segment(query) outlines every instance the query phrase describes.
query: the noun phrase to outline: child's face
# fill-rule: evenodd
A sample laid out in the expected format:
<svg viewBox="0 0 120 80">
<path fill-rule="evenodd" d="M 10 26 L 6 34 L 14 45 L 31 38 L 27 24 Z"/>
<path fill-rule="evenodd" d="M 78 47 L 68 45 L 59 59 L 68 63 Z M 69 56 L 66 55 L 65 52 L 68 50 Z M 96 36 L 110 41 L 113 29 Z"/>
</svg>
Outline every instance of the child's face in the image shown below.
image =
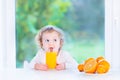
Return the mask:
<svg viewBox="0 0 120 80">
<path fill-rule="evenodd" d="M 47 52 L 47 51 L 51 51 L 58 52 L 58 51 L 60 47 L 60 37 L 56 31 L 52 31 L 54 32 L 44 32 L 42 38 L 43 49 Z"/>
</svg>

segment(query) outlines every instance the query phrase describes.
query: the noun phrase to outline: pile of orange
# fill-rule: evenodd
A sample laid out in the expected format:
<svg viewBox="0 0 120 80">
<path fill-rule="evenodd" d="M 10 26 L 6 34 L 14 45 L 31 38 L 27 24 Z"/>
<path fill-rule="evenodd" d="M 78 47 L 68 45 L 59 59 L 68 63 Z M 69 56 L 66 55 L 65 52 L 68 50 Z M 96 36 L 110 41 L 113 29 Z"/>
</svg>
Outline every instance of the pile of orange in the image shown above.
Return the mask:
<svg viewBox="0 0 120 80">
<path fill-rule="evenodd" d="M 83 72 L 87 73 L 99 73 L 100 74 L 108 72 L 110 68 L 110 66 L 109 62 L 104 59 L 104 57 L 98 57 L 97 59 L 91 58 L 90 58 L 86 60 L 85 60 L 84 64 L 79 64 L 78 66 L 78 70 L 81 72 L 85 71 Z"/>
</svg>

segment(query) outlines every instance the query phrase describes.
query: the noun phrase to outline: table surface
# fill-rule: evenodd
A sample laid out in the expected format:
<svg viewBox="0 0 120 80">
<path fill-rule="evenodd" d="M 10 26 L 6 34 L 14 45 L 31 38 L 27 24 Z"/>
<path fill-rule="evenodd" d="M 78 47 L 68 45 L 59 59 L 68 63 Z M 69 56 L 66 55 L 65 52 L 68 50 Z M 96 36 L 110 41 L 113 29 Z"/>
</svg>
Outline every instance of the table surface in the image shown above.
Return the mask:
<svg viewBox="0 0 120 80">
<path fill-rule="evenodd" d="M 70 70 L 64 70 L 60 71 L 54 70 L 43 71 L 39 71 L 27 69 L 13 69 L 15 70 L 11 69 L 8 69 L 4 70 L 0 70 L 0 80 L 120 80 L 120 72 L 109 72 L 105 74 L 87 74 L 83 72 L 79 72 Z"/>
</svg>

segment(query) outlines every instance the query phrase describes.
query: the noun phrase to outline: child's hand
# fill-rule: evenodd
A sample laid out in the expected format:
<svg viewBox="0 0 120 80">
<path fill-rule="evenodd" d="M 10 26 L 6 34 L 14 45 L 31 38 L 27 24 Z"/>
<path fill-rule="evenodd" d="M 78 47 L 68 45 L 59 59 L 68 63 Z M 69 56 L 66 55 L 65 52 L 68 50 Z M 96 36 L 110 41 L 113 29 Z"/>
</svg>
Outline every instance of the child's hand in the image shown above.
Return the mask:
<svg viewBox="0 0 120 80">
<path fill-rule="evenodd" d="M 62 64 L 57 64 L 56 69 L 57 70 L 64 70 L 65 68 L 65 63 L 60 63 Z"/>
<path fill-rule="evenodd" d="M 40 64 L 36 63 L 34 67 L 34 69 L 39 70 L 43 70 L 44 71 L 48 70 L 48 66 L 45 64 Z"/>
</svg>

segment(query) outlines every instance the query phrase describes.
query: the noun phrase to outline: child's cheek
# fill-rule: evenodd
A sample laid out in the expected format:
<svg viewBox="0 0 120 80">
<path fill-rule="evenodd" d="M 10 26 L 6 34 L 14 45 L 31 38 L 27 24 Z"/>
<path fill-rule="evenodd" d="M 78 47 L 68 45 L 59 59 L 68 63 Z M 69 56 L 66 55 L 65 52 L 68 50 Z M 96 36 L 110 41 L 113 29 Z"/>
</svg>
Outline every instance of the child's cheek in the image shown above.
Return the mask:
<svg viewBox="0 0 120 80">
<path fill-rule="evenodd" d="M 54 49 L 57 53 L 60 47 L 60 44 L 58 42 L 55 46 L 55 49 Z"/>
<path fill-rule="evenodd" d="M 49 48 L 47 44 L 43 44 L 43 48 L 45 51 L 49 51 Z"/>
</svg>

